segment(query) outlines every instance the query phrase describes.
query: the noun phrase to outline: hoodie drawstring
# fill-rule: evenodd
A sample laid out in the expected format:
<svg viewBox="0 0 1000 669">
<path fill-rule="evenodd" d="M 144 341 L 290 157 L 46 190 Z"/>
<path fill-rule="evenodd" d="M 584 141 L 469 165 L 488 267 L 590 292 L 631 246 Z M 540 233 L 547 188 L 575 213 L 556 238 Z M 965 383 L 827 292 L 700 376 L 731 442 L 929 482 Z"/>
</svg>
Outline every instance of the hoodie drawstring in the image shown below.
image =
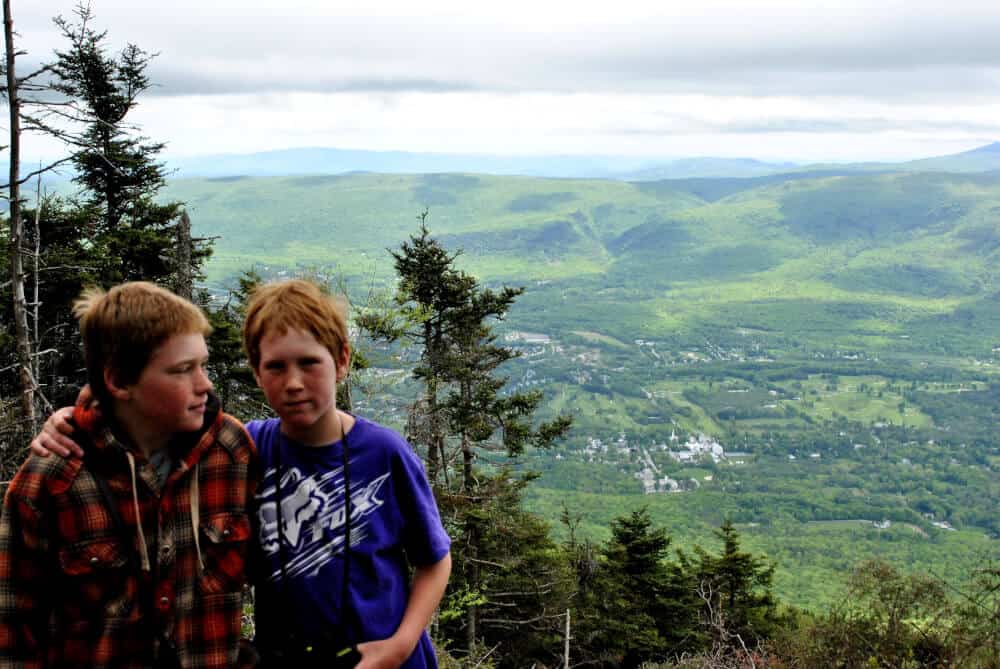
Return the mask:
<svg viewBox="0 0 1000 669">
<path fill-rule="evenodd" d="M 200 499 L 199 476 L 200 463 L 196 463 L 194 468 L 190 499 L 190 510 L 194 541 L 197 556 L 198 564 L 202 572 L 206 571 L 200 546 Z"/>
<path fill-rule="evenodd" d="M 143 571 L 147 572 L 151 572 L 150 560 L 144 534 L 142 523 L 142 516 L 140 510 L 138 498 L 135 459 L 131 452 L 126 451 L 126 455 L 129 463 L 131 478 L 133 498 L 134 510 L 136 518 L 136 524 L 140 547 L 141 566 Z"/>
</svg>

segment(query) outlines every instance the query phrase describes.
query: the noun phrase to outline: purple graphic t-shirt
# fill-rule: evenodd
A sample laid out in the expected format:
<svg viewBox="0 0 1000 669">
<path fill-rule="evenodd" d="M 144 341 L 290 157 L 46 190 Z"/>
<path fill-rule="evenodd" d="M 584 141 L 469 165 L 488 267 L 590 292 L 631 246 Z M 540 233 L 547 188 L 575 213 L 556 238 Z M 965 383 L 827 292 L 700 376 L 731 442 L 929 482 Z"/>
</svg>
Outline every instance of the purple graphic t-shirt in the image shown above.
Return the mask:
<svg viewBox="0 0 1000 669">
<path fill-rule="evenodd" d="M 319 639 L 332 634 L 343 646 L 387 638 L 397 631 L 410 596 L 407 563 L 413 566 L 433 565 L 446 555 L 450 546 L 421 462 L 405 440 L 392 430 L 359 417 L 347 436 L 350 491 L 350 544 L 346 603 L 343 590 L 345 517 L 343 442 L 312 448 L 293 441 L 281 434 L 279 420 L 252 421 L 246 425 L 258 448 L 264 475 L 257 495 L 256 529 L 261 558 L 254 572 L 256 595 L 257 640 L 263 649 L 280 642 L 282 633 L 290 629 L 303 639 Z M 403 667 L 413 669 L 437 666 L 434 650 L 426 631 Z"/>
</svg>

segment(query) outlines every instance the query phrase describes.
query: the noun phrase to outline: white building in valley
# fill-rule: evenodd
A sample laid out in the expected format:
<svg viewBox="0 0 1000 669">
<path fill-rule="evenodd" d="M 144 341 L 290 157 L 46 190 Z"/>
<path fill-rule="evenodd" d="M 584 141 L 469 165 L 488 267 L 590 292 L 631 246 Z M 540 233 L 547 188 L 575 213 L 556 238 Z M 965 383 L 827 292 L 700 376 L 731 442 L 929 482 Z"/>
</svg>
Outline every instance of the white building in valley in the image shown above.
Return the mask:
<svg viewBox="0 0 1000 669">
<path fill-rule="evenodd" d="M 672 458 L 680 462 L 693 462 L 709 457 L 716 463 L 726 458 L 726 456 L 723 446 L 715 439 L 700 433 L 697 437 L 689 436 L 688 440 L 683 446 L 683 450 L 677 451 L 671 451 L 669 454 Z"/>
</svg>

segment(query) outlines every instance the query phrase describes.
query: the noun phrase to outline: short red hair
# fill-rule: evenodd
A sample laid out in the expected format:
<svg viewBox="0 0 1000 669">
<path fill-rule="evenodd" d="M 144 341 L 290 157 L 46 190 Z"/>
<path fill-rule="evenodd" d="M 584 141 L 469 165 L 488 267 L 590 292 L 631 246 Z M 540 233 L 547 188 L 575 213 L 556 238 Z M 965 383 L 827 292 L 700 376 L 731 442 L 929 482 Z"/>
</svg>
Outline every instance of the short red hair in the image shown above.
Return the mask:
<svg viewBox="0 0 1000 669">
<path fill-rule="evenodd" d="M 334 360 L 339 360 L 345 346 L 349 345 L 345 301 L 336 298 L 311 281 L 293 279 L 261 285 L 253 291 L 248 302 L 243 332 L 243 343 L 252 368 L 257 371 L 260 363 L 260 342 L 268 333 L 275 332 L 282 335 L 294 329 L 309 333 L 323 346 L 328 349 Z"/>
</svg>

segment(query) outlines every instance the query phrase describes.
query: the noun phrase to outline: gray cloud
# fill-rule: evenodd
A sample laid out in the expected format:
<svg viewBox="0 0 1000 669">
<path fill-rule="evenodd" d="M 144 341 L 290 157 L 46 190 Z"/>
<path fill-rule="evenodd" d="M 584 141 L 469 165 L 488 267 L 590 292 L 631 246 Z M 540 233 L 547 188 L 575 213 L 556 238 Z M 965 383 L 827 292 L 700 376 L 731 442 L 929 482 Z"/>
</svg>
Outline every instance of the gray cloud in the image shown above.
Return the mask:
<svg viewBox="0 0 1000 669">
<path fill-rule="evenodd" d="M 334 78 L 320 74 L 305 80 L 291 76 L 263 82 L 259 79 L 243 74 L 224 76 L 213 75 L 209 72 L 178 68 L 161 62 L 153 64 L 150 69 L 150 78 L 157 83 L 148 93 L 152 96 L 204 95 L 305 92 L 338 93 L 404 93 L 408 92 L 451 93 L 481 90 L 478 86 L 472 83 L 412 77 L 356 78 Z"/>
<path fill-rule="evenodd" d="M 282 12 L 245 3 L 209 3 L 186 0 L 158 4 L 100 0 L 94 3 L 99 25 L 108 27 L 113 40 L 128 39 L 161 54 L 150 70 L 160 95 L 301 91 L 324 92 L 570 92 L 701 93 L 721 95 L 829 95 L 891 100 L 933 99 L 945 95 L 971 101 L 1000 95 L 1000 7 L 967 0 L 938 4 L 916 0 L 847 4 L 835 7 L 805 3 L 746 3 L 743 8 L 630 17 L 630 2 L 608 8 L 608 16 L 540 18 L 528 27 L 501 21 L 502 15 L 474 16 L 428 10 L 421 15 L 403 5 L 404 14 L 336 15 L 324 4 L 298 1 Z M 17 25 L 34 54 L 57 44 L 49 14 L 72 9 L 54 0 L 41 0 L 20 11 Z"/>
</svg>

